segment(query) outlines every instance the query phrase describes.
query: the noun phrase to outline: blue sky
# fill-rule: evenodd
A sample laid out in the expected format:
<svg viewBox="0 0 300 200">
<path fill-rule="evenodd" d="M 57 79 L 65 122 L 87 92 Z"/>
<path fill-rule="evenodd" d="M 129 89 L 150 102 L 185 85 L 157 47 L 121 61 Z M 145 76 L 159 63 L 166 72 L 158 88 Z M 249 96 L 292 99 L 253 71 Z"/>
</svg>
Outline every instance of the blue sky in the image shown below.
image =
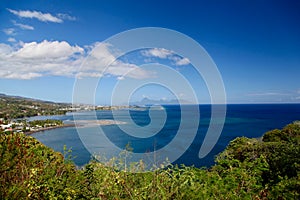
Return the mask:
<svg viewBox="0 0 300 200">
<path fill-rule="evenodd" d="M 0 6 L 0 92 L 8 94 L 62 102 L 71 102 L 74 82 L 77 75 L 78 67 L 93 48 L 103 41 L 112 36 L 126 30 L 143 27 L 161 27 L 175 30 L 192 38 L 204 47 L 216 64 L 222 76 L 227 96 L 228 103 L 300 103 L 300 1 L 223 1 L 219 0 L 207 1 L 113 1 L 26 1 L 2 0 Z M 123 76 L 121 72 L 139 67 L 147 59 L 167 65 L 183 74 L 184 77 L 190 81 L 197 96 L 204 103 L 209 103 L 209 96 L 201 77 L 195 74 L 193 67 L 188 63 L 188 59 L 173 54 L 172 49 L 167 50 L 161 49 L 150 49 L 132 53 L 125 58 L 121 58 L 106 74 L 102 74 L 98 71 L 84 71 L 85 75 L 94 78 L 101 77 L 102 85 L 97 89 L 96 104 L 109 104 L 111 92 L 116 83 L 122 79 L 145 79 L 151 75 L 142 69 L 130 77 Z M 167 89 L 152 85 L 140 89 L 131 97 L 134 102 L 146 97 L 156 99 L 170 100 L 175 97 Z M 105 58 L 103 62 L 113 56 L 110 47 L 104 47 L 101 52 Z M 189 101 L 189 97 L 182 95 L 183 99 Z"/>
</svg>

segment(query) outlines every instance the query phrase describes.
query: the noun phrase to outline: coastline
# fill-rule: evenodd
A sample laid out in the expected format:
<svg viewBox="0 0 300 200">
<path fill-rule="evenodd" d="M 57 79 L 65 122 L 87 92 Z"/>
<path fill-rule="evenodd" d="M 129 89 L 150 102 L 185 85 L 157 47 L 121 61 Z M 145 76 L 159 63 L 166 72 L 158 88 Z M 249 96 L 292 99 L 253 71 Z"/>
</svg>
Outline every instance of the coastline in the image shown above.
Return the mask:
<svg viewBox="0 0 300 200">
<path fill-rule="evenodd" d="M 102 119 L 100 120 L 74 120 L 75 123 L 77 127 L 81 128 L 97 126 L 101 126 L 114 125 L 119 125 L 126 124 L 126 122 L 113 120 L 109 119 Z"/>
<path fill-rule="evenodd" d="M 41 128 L 36 130 L 30 131 L 23 133 L 26 135 L 30 135 L 34 133 L 41 132 L 48 130 L 56 129 L 58 128 L 73 127 L 76 125 L 74 124 L 64 124 L 62 125 L 49 127 Z"/>
<path fill-rule="evenodd" d="M 78 120 L 74 123 L 70 124 L 65 124 L 57 126 L 48 127 L 42 128 L 40 128 L 36 130 L 29 131 L 24 133 L 26 135 L 31 135 L 31 134 L 45 131 L 55 129 L 69 127 L 74 127 L 83 128 L 96 126 L 101 125 L 99 126 L 113 125 L 126 124 L 126 122 L 111 120 Z"/>
</svg>

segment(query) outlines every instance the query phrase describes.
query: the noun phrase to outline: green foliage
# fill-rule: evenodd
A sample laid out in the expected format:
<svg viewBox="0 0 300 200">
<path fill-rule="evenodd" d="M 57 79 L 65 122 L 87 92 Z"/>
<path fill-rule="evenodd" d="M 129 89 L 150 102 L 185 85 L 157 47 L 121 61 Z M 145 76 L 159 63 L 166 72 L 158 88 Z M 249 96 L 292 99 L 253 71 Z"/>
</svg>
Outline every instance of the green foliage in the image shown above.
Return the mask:
<svg viewBox="0 0 300 200">
<path fill-rule="evenodd" d="M 280 130 L 271 131 L 265 134 L 262 139 L 237 138 L 231 142 L 225 150 L 216 157 L 216 164 L 209 169 L 201 169 L 193 167 L 168 165 L 164 168 L 153 171 L 145 171 L 145 166 L 142 161 L 128 165 L 126 159 L 130 159 L 130 147 L 126 145 L 126 150 L 120 156 L 101 163 L 94 160 L 79 170 L 70 162 L 70 152 L 65 148 L 65 157 L 69 157 L 66 161 L 61 154 L 46 147 L 33 138 L 19 134 L 1 135 L 0 164 L 0 199 L 300 199 L 300 163 L 299 159 L 300 147 L 299 141 L 300 133 L 300 128 L 298 124 L 291 124 Z"/>
<path fill-rule="evenodd" d="M 2 134 L 0 137 L 1 144 L 0 153 L 0 186 L 1 184 L 0 193 L 0 199 L 56 199 L 75 198 L 81 193 L 79 189 L 81 184 L 82 180 L 73 164 L 65 164 L 62 154 L 56 152 L 40 143 L 34 138 L 20 134 L 14 134 L 6 135 Z"/>
<path fill-rule="evenodd" d="M 262 140 L 244 138 L 237 138 L 230 143 L 224 152 L 221 153 L 217 158 L 217 164 L 213 169 L 217 170 L 220 174 L 225 174 L 223 173 L 230 169 L 245 169 L 248 171 L 248 175 L 255 177 L 261 177 L 255 184 L 261 186 L 260 191 L 266 196 L 270 198 L 281 198 L 288 199 L 292 198 L 297 199 L 300 197 L 300 183 L 299 179 L 300 169 L 300 126 L 296 123 L 288 125 L 281 130 L 275 130 L 267 132 L 263 137 Z"/>
<path fill-rule="evenodd" d="M 63 125 L 63 121 L 61 120 L 48 119 L 44 120 L 38 120 L 30 121 L 29 123 L 31 127 L 39 126 L 41 127 L 45 127 L 58 126 Z"/>
<path fill-rule="evenodd" d="M 295 144 L 299 144 L 300 142 L 300 126 L 298 122 L 294 122 L 296 123 L 290 124 L 288 125 L 281 130 L 277 130 L 277 129 L 270 131 L 264 134 L 263 139 L 264 142 L 280 142 L 282 143 L 287 142 Z"/>
</svg>

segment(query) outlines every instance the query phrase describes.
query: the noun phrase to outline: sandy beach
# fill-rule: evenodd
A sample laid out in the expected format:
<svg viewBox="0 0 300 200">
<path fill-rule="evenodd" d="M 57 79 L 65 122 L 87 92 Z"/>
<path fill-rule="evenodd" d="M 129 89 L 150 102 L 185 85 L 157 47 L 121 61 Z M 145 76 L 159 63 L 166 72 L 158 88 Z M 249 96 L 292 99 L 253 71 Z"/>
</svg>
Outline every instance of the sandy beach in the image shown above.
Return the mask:
<svg viewBox="0 0 300 200">
<path fill-rule="evenodd" d="M 126 122 L 111 120 L 77 120 L 73 122 L 75 123 L 69 124 L 65 124 L 58 126 L 49 127 L 41 128 L 31 131 L 24 133 L 28 135 L 35 133 L 44 131 L 54 129 L 68 127 L 73 127 L 82 128 L 98 126 L 115 125 L 126 124 Z"/>
<path fill-rule="evenodd" d="M 97 126 L 101 125 L 99 126 L 113 125 L 117 125 L 126 124 L 126 122 L 119 121 L 113 120 L 75 120 L 76 127 L 80 128 L 83 127 L 88 127 Z"/>
</svg>

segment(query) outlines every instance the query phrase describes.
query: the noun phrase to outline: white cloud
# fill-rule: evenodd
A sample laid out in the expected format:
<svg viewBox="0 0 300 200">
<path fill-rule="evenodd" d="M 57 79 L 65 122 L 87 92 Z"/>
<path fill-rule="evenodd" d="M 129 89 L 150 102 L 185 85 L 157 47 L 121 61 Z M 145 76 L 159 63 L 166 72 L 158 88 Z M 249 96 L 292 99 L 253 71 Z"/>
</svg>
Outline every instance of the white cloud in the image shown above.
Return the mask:
<svg viewBox="0 0 300 200">
<path fill-rule="evenodd" d="M 188 58 L 181 58 L 177 56 L 172 56 L 170 59 L 175 62 L 176 67 L 177 66 L 181 66 L 190 64 L 190 62 Z"/>
<path fill-rule="evenodd" d="M 68 15 L 69 14 L 60 13 L 56 15 L 58 16 L 57 17 L 64 20 L 75 21 L 76 19 L 76 17 Z"/>
<path fill-rule="evenodd" d="M 64 59 L 74 54 L 75 53 L 83 53 L 84 50 L 81 47 L 77 46 L 70 46 L 67 42 L 63 41 L 62 42 L 56 41 L 50 41 L 44 40 L 43 42 L 39 43 L 35 42 L 27 43 L 23 44 L 22 48 L 18 49 L 17 51 L 13 53 L 13 56 L 17 58 L 34 59 L 48 59 L 46 60 L 53 59 Z"/>
<path fill-rule="evenodd" d="M 142 52 L 143 55 L 149 57 L 156 57 L 164 59 L 174 54 L 173 53 L 173 52 L 169 50 L 162 48 L 152 48 L 154 49 L 150 49 Z"/>
<path fill-rule="evenodd" d="M 86 48 L 90 50 L 89 53 L 88 59 L 85 60 L 85 66 L 86 70 L 90 70 L 96 69 L 100 71 L 105 69 L 105 65 L 106 66 L 110 64 L 116 60 L 116 58 L 110 50 L 112 48 L 110 44 L 104 43 L 100 43 L 98 42 Z"/>
<path fill-rule="evenodd" d="M 9 54 L 13 51 L 12 47 L 9 45 L 0 43 L 0 57 L 3 57 Z"/>
<path fill-rule="evenodd" d="M 142 55 L 143 55 L 147 57 L 156 57 L 162 59 L 168 59 L 174 62 L 174 65 L 179 66 L 187 65 L 191 63 L 190 62 L 188 58 L 182 58 L 176 55 L 173 51 L 162 48 L 153 48 L 148 50 L 142 51 Z"/>
<path fill-rule="evenodd" d="M 15 29 L 13 28 L 6 28 L 8 29 L 3 29 L 3 32 L 7 35 L 15 35 Z"/>
<path fill-rule="evenodd" d="M 79 72 L 76 74 L 76 78 L 82 79 L 80 78 L 87 77 L 98 78 L 103 76 L 103 74 L 98 72 Z"/>
<path fill-rule="evenodd" d="M 31 18 L 31 19 L 35 18 L 43 22 L 47 22 L 62 23 L 63 21 L 63 20 L 50 14 L 51 13 L 43 13 L 38 11 L 20 10 L 18 11 L 10 9 L 7 9 L 8 11 L 17 16 L 23 18 Z"/>
<path fill-rule="evenodd" d="M 123 80 L 126 79 L 122 76 L 118 76 L 117 79 L 119 80 Z"/>
<path fill-rule="evenodd" d="M 75 45 L 71 45 L 65 41 L 49 41 L 45 40 L 41 42 L 35 42 L 25 43 L 21 42 L 17 45 L 12 46 L 5 44 L 0 44 L 0 78 L 17 79 L 30 79 L 45 76 L 61 76 L 82 78 L 85 77 L 101 77 L 105 75 L 112 75 L 120 79 L 127 77 L 138 79 L 142 79 L 155 76 L 156 75 L 152 72 L 144 70 L 133 64 L 121 62 L 120 60 L 115 61 L 116 57 L 113 52 L 115 52 L 111 45 L 102 43 L 96 43 L 93 45 L 83 48 Z M 84 68 L 79 68 L 84 61 Z"/>
<path fill-rule="evenodd" d="M 53 42 L 45 40 L 39 43 L 35 42 L 27 43 L 22 43 L 17 47 L 12 47 L 8 45 L 2 44 L 0 46 L 0 78 L 17 79 L 30 79 L 47 75 L 72 76 L 78 68 L 78 66 L 73 64 L 72 58 L 78 56 L 77 54 L 82 54 L 84 50 L 77 46 L 70 46 L 67 42 L 61 41 L 63 42 L 53 41 Z"/>
<path fill-rule="evenodd" d="M 6 40 L 9 42 L 16 42 L 16 39 L 11 37 L 10 37 Z"/>
<path fill-rule="evenodd" d="M 84 71 L 95 72 L 102 75 L 111 75 L 119 77 L 128 77 L 138 79 L 142 79 L 152 77 L 155 75 L 153 72 L 147 71 L 142 69 L 136 65 L 119 61 L 120 60 L 116 60 L 117 56 L 120 52 L 114 49 L 110 44 L 104 43 L 94 43 L 96 44 L 86 47 L 86 48 L 90 50 L 87 59 L 84 60 L 84 68 L 80 69 Z M 79 74 L 82 76 L 82 73 Z"/>
<path fill-rule="evenodd" d="M 142 69 L 136 65 L 128 63 L 118 62 L 119 61 L 115 62 L 110 66 L 106 69 L 105 73 L 111 74 L 116 76 L 120 76 L 124 77 L 124 76 L 136 79 L 143 79 L 148 78 L 155 77 L 155 72 L 153 72 L 147 71 Z"/>
<path fill-rule="evenodd" d="M 12 21 L 14 25 L 24 30 L 34 30 L 34 27 L 33 27 L 29 25 L 18 23 L 16 21 Z"/>
<path fill-rule="evenodd" d="M 20 79 L 27 80 L 35 78 L 40 77 L 43 75 L 39 73 L 32 73 L 32 72 L 21 74 L 14 73 L 10 73 L 8 72 L 7 74 L 3 74 L 6 78 L 11 79 Z M 1 73 L 0 76 L 2 75 Z"/>
</svg>

